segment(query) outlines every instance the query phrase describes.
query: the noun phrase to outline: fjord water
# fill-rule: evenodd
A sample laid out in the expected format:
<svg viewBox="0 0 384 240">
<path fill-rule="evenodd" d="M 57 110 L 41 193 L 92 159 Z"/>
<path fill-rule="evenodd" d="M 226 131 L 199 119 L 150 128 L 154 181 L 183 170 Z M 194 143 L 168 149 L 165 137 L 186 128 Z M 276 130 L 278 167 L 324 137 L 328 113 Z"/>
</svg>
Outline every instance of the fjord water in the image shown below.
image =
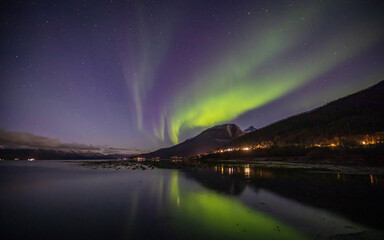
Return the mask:
<svg viewBox="0 0 384 240">
<path fill-rule="evenodd" d="M 19 161 L 0 162 L 0 239 L 7 239 L 251 239 L 326 239 L 330 236 L 360 232 L 364 231 L 379 234 L 382 229 L 383 211 L 383 180 L 381 176 L 363 175 L 346 175 L 323 173 L 309 173 L 305 171 L 290 170 L 252 169 L 245 167 L 216 167 L 212 169 L 190 170 L 158 169 L 149 170 L 109 169 L 94 169 L 80 166 L 78 162 L 60 161 L 37 161 L 33 162 Z"/>
</svg>

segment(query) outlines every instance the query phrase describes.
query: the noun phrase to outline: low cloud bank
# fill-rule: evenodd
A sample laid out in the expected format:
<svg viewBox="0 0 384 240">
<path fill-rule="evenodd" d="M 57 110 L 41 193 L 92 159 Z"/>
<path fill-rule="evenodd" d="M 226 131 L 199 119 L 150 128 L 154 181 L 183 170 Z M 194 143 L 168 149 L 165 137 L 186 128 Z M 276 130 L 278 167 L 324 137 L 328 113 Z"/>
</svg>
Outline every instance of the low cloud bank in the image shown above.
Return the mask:
<svg viewBox="0 0 384 240">
<path fill-rule="evenodd" d="M 96 146 L 84 144 L 74 143 L 63 143 L 58 139 L 51 138 L 40 136 L 25 132 L 19 132 L 7 131 L 1 128 L 0 129 L 0 148 L 39 148 L 59 150 L 85 151 L 95 152 L 105 154 L 139 154 L 145 152 L 141 150 L 134 148 L 117 148 L 101 146 Z"/>
<path fill-rule="evenodd" d="M 117 148 L 109 147 L 105 147 L 101 150 L 103 154 L 140 154 L 145 153 L 150 151 L 138 149 L 136 148 Z"/>
<path fill-rule="evenodd" d="M 5 130 L 0 128 L 0 145 L 25 147 L 38 148 L 61 149 L 85 150 L 100 150 L 100 148 L 95 146 L 85 144 L 71 143 L 63 143 L 58 139 L 54 139 L 46 137 L 40 136 L 25 132 L 14 132 Z"/>
</svg>

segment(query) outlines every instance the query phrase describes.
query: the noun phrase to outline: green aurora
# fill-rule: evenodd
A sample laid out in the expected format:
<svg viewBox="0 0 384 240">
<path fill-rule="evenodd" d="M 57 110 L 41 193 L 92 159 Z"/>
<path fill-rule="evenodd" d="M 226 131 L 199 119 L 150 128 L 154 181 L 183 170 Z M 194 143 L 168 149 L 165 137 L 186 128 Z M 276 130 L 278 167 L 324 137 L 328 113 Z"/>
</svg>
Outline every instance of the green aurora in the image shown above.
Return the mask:
<svg viewBox="0 0 384 240">
<path fill-rule="evenodd" d="M 236 29 L 238 35 L 224 45 L 212 46 L 207 51 L 209 56 L 198 67 L 192 67 L 193 74 L 183 76 L 178 81 L 181 87 L 173 83 L 172 93 L 166 96 L 163 101 L 156 102 L 159 111 L 152 115 L 148 101 L 150 94 L 165 83 L 160 83 L 159 75 L 169 55 L 172 45 L 176 44 L 178 28 L 178 20 L 182 19 L 182 13 L 188 4 L 177 2 L 167 13 L 167 18 L 162 17 L 162 13 L 157 12 L 150 18 L 144 18 L 147 13 L 140 2 L 132 1 L 137 11 L 133 13 L 134 23 L 139 30 L 138 38 L 129 40 L 123 57 L 123 71 L 127 86 L 131 93 L 135 120 L 138 130 L 145 133 L 153 143 L 169 140 L 174 144 L 178 144 L 182 135 L 190 130 L 203 129 L 234 120 L 245 114 L 286 96 L 333 71 L 353 58 L 357 58 L 381 41 L 382 30 L 378 21 L 372 16 L 349 26 L 335 27 L 327 26 L 323 20 L 330 10 L 343 5 L 326 3 L 320 4 L 315 2 L 302 4 L 279 15 L 275 14 L 270 20 L 261 16 L 243 18 L 239 28 L 233 26 L 229 29 Z M 314 96 L 306 100 L 314 106 L 318 105 L 319 99 Z M 313 35 L 314 31 L 319 33 L 325 28 L 331 28 L 330 33 Z M 339 89 L 334 95 L 339 96 L 346 93 L 345 89 Z M 144 128 L 145 118 L 151 119 L 149 128 Z M 381 75 L 375 72 L 369 81 Z M 155 23 L 153 19 L 161 19 Z"/>
<path fill-rule="evenodd" d="M 167 116 L 167 122 L 168 136 L 174 144 L 178 143 L 180 134 L 183 130 L 197 128 L 207 128 L 224 122 L 233 120 L 243 114 L 280 98 L 286 95 L 334 69 L 347 60 L 348 57 L 356 56 L 379 41 L 378 33 L 373 33 L 368 30 L 368 24 L 363 24 L 339 32 L 332 38 L 322 39 L 321 43 L 313 46 L 309 46 L 307 51 L 294 59 L 278 64 L 271 64 L 272 62 L 279 63 L 299 45 L 310 36 L 305 35 L 315 26 L 310 24 L 314 18 L 321 17 L 320 13 L 308 20 L 306 24 L 301 22 L 301 12 L 297 11 L 293 14 L 282 18 L 276 24 L 281 27 L 268 26 L 261 32 L 255 32 L 253 37 L 246 42 L 239 43 L 233 51 L 227 51 L 228 55 L 221 56 L 217 63 L 204 69 L 196 78 L 191 80 L 189 85 L 172 100 L 171 108 Z M 160 134 L 165 128 L 155 129 L 156 135 L 164 140 L 164 135 Z"/>
</svg>

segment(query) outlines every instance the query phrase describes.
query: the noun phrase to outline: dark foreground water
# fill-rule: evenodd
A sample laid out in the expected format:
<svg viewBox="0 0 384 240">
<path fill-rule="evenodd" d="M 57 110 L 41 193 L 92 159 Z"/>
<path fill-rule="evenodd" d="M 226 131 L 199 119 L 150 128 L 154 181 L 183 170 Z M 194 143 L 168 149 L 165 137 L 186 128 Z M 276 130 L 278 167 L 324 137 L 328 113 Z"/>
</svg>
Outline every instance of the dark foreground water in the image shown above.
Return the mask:
<svg viewBox="0 0 384 240">
<path fill-rule="evenodd" d="M 79 163 L 60 161 L 9 161 L 0 163 L 0 239 L 194 239 L 368 239 L 383 239 L 384 219 L 384 182 L 382 176 L 316 172 L 306 170 L 251 168 L 246 166 L 228 167 L 218 166 L 212 169 L 190 170 L 157 169 L 149 170 L 131 170 L 95 169 L 79 166 Z"/>
</svg>

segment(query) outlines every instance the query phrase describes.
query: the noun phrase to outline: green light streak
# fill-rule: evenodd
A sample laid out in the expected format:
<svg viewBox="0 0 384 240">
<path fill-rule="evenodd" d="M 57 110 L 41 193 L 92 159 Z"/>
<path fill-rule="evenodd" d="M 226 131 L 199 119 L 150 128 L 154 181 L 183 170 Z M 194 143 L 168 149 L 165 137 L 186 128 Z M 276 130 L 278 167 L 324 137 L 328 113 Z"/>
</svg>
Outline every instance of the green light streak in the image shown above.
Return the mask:
<svg viewBox="0 0 384 240">
<path fill-rule="evenodd" d="M 175 171 L 172 171 L 172 175 L 170 183 L 170 195 L 171 199 L 175 199 L 179 198 L 179 193 L 178 178 L 178 174 L 177 170 L 173 170 Z"/>
<path fill-rule="evenodd" d="M 251 39 L 251 43 L 242 46 L 248 46 L 239 54 L 235 54 L 228 57 L 210 72 L 203 74 L 194 80 L 187 93 L 183 92 L 174 100 L 173 111 L 168 120 L 168 134 L 173 143 L 178 143 L 180 131 L 197 127 L 209 127 L 234 119 L 250 110 L 260 107 L 285 95 L 335 68 L 351 55 L 356 55 L 377 42 L 377 35 L 373 34 L 366 26 L 358 26 L 335 35 L 332 39 L 328 39 L 318 46 L 311 46 L 305 54 L 291 61 L 278 66 L 269 64 L 272 60 L 278 62 L 280 58 L 299 43 L 301 43 L 308 26 L 304 26 L 295 32 L 285 33 L 277 29 L 267 31 L 258 38 Z"/>
<path fill-rule="evenodd" d="M 164 141 L 165 137 L 165 119 L 164 115 L 161 115 L 160 120 L 159 126 L 158 128 L 154 122 L 153 127 L 153 132 L 156 138 L 161 140 Z"/>
</svg>

